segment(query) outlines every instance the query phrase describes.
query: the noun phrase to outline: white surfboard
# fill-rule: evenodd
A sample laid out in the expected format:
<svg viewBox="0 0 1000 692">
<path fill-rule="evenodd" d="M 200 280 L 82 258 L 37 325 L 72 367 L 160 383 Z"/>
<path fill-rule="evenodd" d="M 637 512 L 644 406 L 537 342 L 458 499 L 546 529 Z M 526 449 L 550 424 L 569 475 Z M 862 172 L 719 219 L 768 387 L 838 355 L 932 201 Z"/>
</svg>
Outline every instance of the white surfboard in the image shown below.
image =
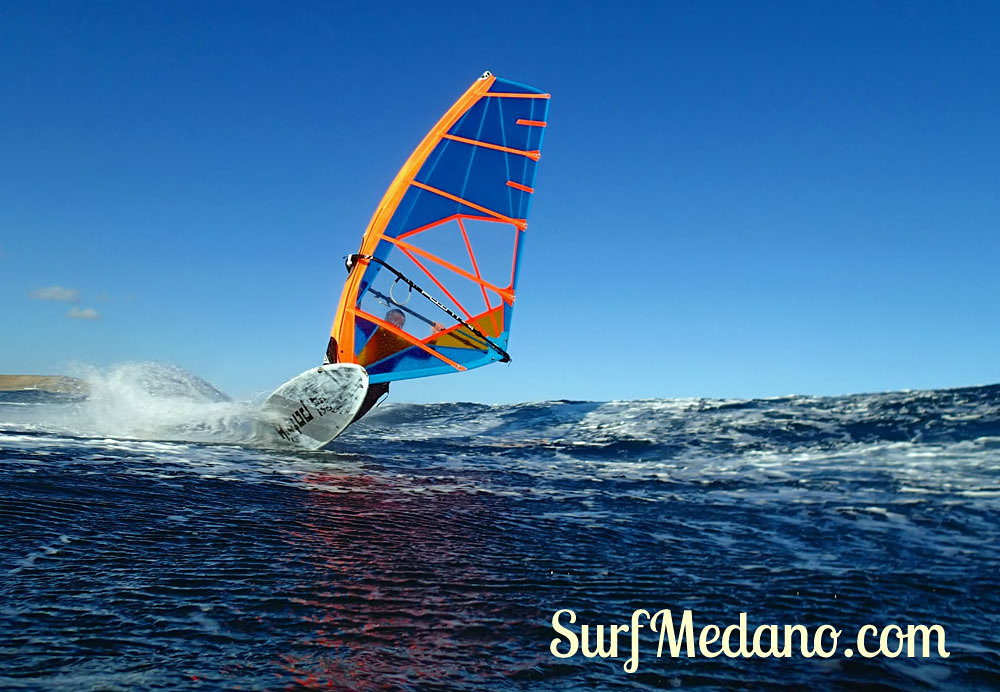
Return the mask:
<svg viewBox="0 0 1000 692">
<path fill-rule="evenodd" d="M 306 371 L 282 385 L 266 399 L 263 405 L 263 420 L 272 429 L 277 441 L 312 450 L 320 449 L 340 435 L 351 422 L 361 406 L 368 389 L 368 375 L 364 368 L 355 364 L 344 363 L 324 365 Z"/>
</svg>

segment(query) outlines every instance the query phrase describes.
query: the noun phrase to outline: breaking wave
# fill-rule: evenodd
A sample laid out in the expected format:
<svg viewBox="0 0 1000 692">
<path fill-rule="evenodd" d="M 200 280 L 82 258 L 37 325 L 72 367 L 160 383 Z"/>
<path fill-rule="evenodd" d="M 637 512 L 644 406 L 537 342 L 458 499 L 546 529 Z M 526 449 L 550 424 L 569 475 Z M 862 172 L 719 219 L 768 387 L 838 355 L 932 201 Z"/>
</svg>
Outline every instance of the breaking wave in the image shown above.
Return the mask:
<svg viewBox="0 0 1000 692">
<path fill-rule="evenodd" d="M 75 375 L 84 383 L 85 394 L 74 395 L 37 392 L 0 392 L 0 424 L 26 430 L 87 437 L 107 437 L 132 439 L 230 443 L 253 442 L 257 437 L 255 426 L 256 404 L 234 401 L 204 380 L 176 366 L 146 362 L 120 364 L 109 368 L 84 367 Z"/>
</svg>

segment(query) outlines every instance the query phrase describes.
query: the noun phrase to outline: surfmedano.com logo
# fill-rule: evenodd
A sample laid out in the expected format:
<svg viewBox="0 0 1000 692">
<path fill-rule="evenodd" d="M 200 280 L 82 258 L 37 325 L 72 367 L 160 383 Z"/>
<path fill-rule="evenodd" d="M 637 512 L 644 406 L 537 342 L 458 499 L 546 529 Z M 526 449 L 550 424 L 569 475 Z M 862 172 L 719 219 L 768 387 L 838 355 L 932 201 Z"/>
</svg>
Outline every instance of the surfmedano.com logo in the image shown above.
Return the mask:
<svg viewBox="0 0 1000 692">
<path fill-rule="evenodd" d="M 550 651 L 554 657 L 564 659 L 579 655 L 589 658 L 619 658 L 621 652 L 628 655 L 623 667 L 626 673 L 636 673 L 640 660 L 641 638 L 656 639 L 655 658 L 698 657 L 714 658 L 723 655 L 730 658 L 784 658 L 794 656 L 828 658 L 838 655 L 849 658 L 857 654 L 865 658 L 884 657 L 930 657 L 932 640 L 936 640 L 936 655 L 942 658 L 951 656 L 945 647 L 945 631 L 941 625 L 909 625 L 904 628 L 893 623 L 882 628 L 869 624 L 860 628 L 847 648 L 840 649 L 842 630 L 826 623 L 811 630 L 803 625 L 762 624 L 749 633 L 746 612 L 740 612 L 738 623 L 722 627 L 713 623 L 701 627 L 696 637 L 692 610 L 685 610 L 676 626 L 671 609 L 663 609 L 652 614 L 644 609 L 634 610 L 628 623 L 607 625 L 578 624 L 575 611 L 563 608 L 554 613 L 551 624 L 557 636 L 551 640 Z M 627 646 L 619 647 L 620 637 L 627 637 Z"/>
</svg>

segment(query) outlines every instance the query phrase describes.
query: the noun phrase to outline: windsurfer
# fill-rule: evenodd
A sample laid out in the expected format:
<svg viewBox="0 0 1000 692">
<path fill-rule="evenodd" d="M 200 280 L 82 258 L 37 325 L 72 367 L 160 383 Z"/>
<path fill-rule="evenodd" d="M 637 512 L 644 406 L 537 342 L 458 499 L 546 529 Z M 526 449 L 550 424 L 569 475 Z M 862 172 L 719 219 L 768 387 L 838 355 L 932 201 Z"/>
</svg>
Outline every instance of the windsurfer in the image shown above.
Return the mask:
<svg viewBox="0 0 1000 692">
<path fill-rule="evenodd" d="M 402 329 L 405 323 L 405 314 L 399 309 L 394 308 L 387 311 L 385 320 L 397 328 Z"/>
<path fill-rule="evenodd" d="M 402 329 L 405 323 L 405 315 L 401 309 L 392 308 L 386 314 L 386 321 L 399 329 Z M 428 321 L 429 324 L 433 332 L 436 333 L 444 330 L 446 326 L 436 321 Z M 424 319 L 425 323 L 428 320 Z"/>
</svg>

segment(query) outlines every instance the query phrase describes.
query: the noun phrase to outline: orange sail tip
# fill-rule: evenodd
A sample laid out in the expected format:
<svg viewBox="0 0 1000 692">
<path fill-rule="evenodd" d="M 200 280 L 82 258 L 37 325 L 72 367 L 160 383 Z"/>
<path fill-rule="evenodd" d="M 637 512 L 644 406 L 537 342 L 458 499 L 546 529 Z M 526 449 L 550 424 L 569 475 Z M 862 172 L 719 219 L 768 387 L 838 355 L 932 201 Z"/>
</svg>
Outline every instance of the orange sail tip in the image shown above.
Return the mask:
<svg viewBox="0 0 1000 692">
<path fill-rule="evenodd" d="M 538 121 L 522 119 L 517 119 L 515 124 L 522 125 L 540 127 L 546 127 L 547 123 L 544 121 Z"/>
<path fill-rule="evenodd" d="M 534 189 L 530 187 L 524 185 L 513 181 L 507 181 L 506 185 L 510 187 L 530 193 L 534 193 Z"/>
</svg>

